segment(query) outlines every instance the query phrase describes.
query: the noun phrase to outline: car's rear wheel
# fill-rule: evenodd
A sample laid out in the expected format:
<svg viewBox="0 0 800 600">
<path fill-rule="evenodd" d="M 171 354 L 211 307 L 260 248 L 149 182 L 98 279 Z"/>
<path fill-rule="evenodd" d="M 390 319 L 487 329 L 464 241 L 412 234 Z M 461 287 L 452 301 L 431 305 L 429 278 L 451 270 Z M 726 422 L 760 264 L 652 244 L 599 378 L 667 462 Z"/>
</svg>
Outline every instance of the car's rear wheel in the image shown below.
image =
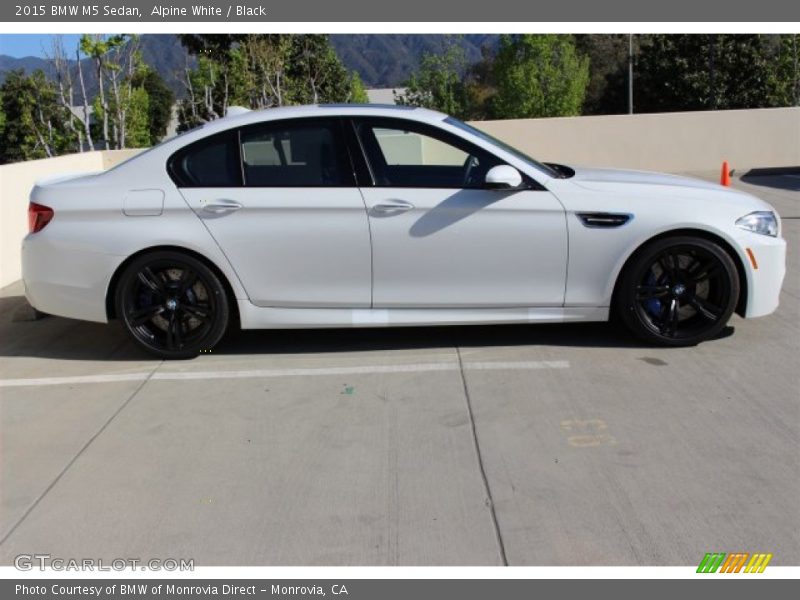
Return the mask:
<svg viewBox="0 0 800 600">
<path fill-rule="evenodd" d="M 149 352 L 159 357 L 175 359 L 193 357 L 205 350 L 210 350 L 222 337 L 228 324 L 229 312 L 228 298 L 219 277 L 201 261 L 189 255 L 171 251 L 158 251 L 137 258 L 129 264 L 120 277 L 116 295 L 116 313 L 134 340 Z"/>
<path fill-rule="evenodd" d="M 718 335 L 725 326 L 735 309 L 738 300 L 740 285 L 737 269 L 728 253 L 713 241 L 697 237 L 681 236 L 656 240 L 640 250 L 626 267 L 621 277 L 617 293 L 617 308 L 623 320 L 633 333 L 647 342 L 670 346 L 686 346 L 693 345 Z"/>
</svg>

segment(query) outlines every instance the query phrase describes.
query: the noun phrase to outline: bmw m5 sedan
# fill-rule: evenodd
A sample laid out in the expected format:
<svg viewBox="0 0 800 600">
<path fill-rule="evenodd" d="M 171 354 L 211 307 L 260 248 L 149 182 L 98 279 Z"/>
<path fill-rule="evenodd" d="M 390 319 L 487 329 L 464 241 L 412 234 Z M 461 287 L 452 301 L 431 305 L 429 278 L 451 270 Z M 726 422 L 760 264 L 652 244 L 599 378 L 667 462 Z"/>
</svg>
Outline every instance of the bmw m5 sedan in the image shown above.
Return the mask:
<svg viewBox="0 0 800 600">
<path fill-rule="evenodd" d="M 603 321 L 615 317 L 647 343 L 675 346 L 693 345 L 718 335 L 734 311 L 749 319 L 775 311 L 785 271 L 786 246 L 774 208 L 752 195 L 703 181 L 655 173 L 573 167 L 542 163 L 463 122 L 427 109 L 370 105 L 322 105 L 238 112 L 167 141 L 106 172 L 42 181 L 32 191 L 29 210 L 30 233 L 23 242 L 23 279 L 30 304 L 45 313 L 98 322 L 119 319 L 138 345 L 163 358 L 189 358 L 216 345 L 230 325 L 256 329 Z"/>
</svg>

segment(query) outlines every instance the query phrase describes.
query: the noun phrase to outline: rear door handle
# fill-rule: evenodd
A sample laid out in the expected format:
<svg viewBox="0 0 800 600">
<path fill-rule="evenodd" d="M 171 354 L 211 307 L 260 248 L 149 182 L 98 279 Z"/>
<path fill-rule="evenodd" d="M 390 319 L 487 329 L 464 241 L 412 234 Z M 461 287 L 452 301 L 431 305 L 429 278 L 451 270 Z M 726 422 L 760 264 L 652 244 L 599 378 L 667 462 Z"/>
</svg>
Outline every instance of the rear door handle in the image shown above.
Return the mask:
<svg viewBox="0 0 800 600">
<path fill-rule="evenodd" d="M 403 213 L 408 211 L 414 209 L 414 205 L 409 202 L 401 200 L 391 200 L 386 202 L 378 204 L 372 207 L 372 212 L 379 215 L 389 216 L 391 215 Z"/>
<path fill-rule="evenodd" d="M 243 208 L 242 204 L 234 200 L 228 199 L 218 199 L 213 201 L 203 204 L 203 211 L 215 214 L 222 214 L 228 212 L 232 212 Z"/>
</svg>

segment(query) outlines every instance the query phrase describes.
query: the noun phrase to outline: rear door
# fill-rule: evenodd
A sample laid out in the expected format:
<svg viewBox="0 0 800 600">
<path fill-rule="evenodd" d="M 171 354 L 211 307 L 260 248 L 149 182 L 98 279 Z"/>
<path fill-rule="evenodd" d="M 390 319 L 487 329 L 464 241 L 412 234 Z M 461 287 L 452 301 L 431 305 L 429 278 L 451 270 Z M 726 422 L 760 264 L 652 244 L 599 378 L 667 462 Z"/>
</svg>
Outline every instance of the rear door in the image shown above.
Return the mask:
<svg viewBox="0 0 800 600">
<path fill-rule="evenodd" d="M 369 226 L 363 199 L 355 183 L 352 165 L 343 136 L 343 122 L 336 118 L 305 118 L 279 121 L 269 121 L 218 134 L 180 151 L 171 160 L 170 169 L 188 203 L 204 223 L 232 264 L 253 303 L 262 306 L 289 307 L 369 307 L 371 303 L 371 258 Z"/>
</svg>

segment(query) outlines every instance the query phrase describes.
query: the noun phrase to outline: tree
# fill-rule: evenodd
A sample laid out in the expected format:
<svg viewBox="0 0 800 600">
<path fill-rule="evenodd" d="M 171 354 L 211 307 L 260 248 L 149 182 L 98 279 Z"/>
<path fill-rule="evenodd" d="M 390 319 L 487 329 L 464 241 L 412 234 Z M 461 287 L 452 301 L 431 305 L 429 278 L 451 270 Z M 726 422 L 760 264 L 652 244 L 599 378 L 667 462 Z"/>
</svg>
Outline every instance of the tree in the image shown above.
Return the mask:
<svg viewBox="0 0 800 600">
<path fill-rule="evenodd" d="M 88 131 L 88 113 L 84 110 L 84 120 L 79 119 L 71 110 L 74 103 L 74 86 L 72 70 L 64 48 L 62 36 L 54 36 L 51 45 L 51 53 L 48 58 L 53 68 L 58 93 L 57 100 L 64 109 L 67 116 L 66 126 L 76 141 L 76 149 L 79 153 L 84 151 L 83 134 Z"/>
<path fill-rule="evenodd" d="M 628 112 L 628 84 L 629 36 L 614 34 L 575 35 L 577 51 L 589 59 L 590 69 L 589 81 L 582 112 L 586 115 L 619 114 Z M 638 55 L 640 45 L 646 42 L 648 36 L 637 35 L 633 37 L 634 58 Z"/>
<path fill-rule="evenodd" d="M 95 66 L 95 75 L 98 83 L 99 95 L 99 104 L 102 110 L 102 141 L 106 150 L 111 148 L 109 130 L 109 119 L 110 113 L 106 96 L 104 83 L 106 76 L 108 54 L 123 46 L 126 40 L 126 35 L 114 35 L 107 38 L 101 35 L 94 35 L 84 34 L 80 40 L 79 47 L 81 52 L 91 58 Z"/>
<path fill-rule="evenodd" d="M 162 77 L 152 67 L 144 65 L 133 75 L 132 84 L 134 88 L 142 88 L 147 96 L 147 125 L 149 140 L 148 145 L 155 144 L 161 141 L 165 136 L 172 117 L 172 112 L 175 101 L 175 96 L 171 89 L 167 86 Z"/>
<path fill-rule="evenodd" d="M 773 63 L 774 67 L 771 74 L 770 83 L 772 102 L 773 106 L 800 106 L 800 36 L 796 34 L 781 35 L 776 55 Z"/>
<path fill-rule="evenodd" d="M 327 34 L 304 34 L 292 36 L 292 49 L 289 70 L 289 76 L 291 80 L 291 96 L 293 104 L 312 104 L 346 102 L 349 92 L 349 75 L 334 49 Z"/>
<path fill-rule="evenodd" d="M 360 76 L 357 71 L 352 71 L 350 78 L 350 87 L 347 100 L 348 103 L 364 104 L 369 103 L 369 98 Z"/>
<path fill-rule="evenodd" d="M 27 77 L 23 70 L 9 71 L 0 89 L 1 106 L 0 111 L 4 116 L 5 123 L 0 132 L 0 161 L 7 162 L 45 158 L 55 156 L 74 146 L 76 139 L 73 132 L 66 127 L 67 118 L 66 109 L 58 102 L 56 86 L 48 80 L 40 69 Z"/>
<path fill-rule="evenodd" d="M 506 119 L 512 118 L 549 117 L 579 115 L 584 101 L 589 80 L 589 59 L 578 54 L 573 36 L 563 35 L 544 35 L 527 34 L 514 36 L 502 35 L 494 64 L 497 93 L 491 100 L 490 112 L 494 118 Z"/>
<path fill-rule="evenodd" d="M 150 146 L 151 142 L 149 111 L 149 98 L 146 90 L 141 86 L 126 86 L 121 87 L 119 95 L 109 99 L 108 108 L 112 115 L 111 121 L 114 125 L 112 129 L 116 132 L 123 128 L 125 132 L 125 146 L 121 146 L 119 141 L 115 136 L 112 140 L 115 148 L 138 148 Z M 93 107 L 95 114 L 102 120 L 104 111 L 98 95 L 95 99 Z M 116 120 L 119 113 L 124 114 L 124 128 L 118 126 L 121 125 Z M 122 103 L 125 108 L 121 110 L 117 107 L 117 102 Z"/>
<path fill-rule="evenodd" d="M 185 82 L 189 100 L 180 107 L 179 117 L 181 130 L 215 119 L 224 117 L 230 104 L 232 93 L 232 82 L 244 80 L 245 61 L 237 59 L 235 50 L 247 36 L 239 34 L 187 34 L 179 36 L 182 43 L 197 59 L 197 68 L 190 69 L 187 61 L 185 72 Z"/>
<path fill-rule="evenodd" d="M 422 56 L 419 68 L 413 73 L 405 84 L 406 89 L 403 93 L 394 95 L 399 105 L 420 106 L 447 113 L 460 118 L 465 118 L 465 106 L 464 87 L 462 79 L 466 68 L 466 61 L 463 48 L 453 40 L 447 39 L 444 51 L 438 54 L 427 53 Z"/>
<path fill-rule="evenodd" d="M 4 106 L 2 92 L 0 89 L 0 140 L 3 140 L 4 132 L 5 131 L 6 117 L 3 107 Z"/>
<path fill-rule="evenodd" d="M 768 44 L 765 36 L 755 35 L 688 34 L 684 35 L 652 35 L 650 43 L 642 48 L 636 64 L 634 83 L 635 93 L 635 112 L 659 112 L 693 110 L 714 110 L 770 107 L 770 88 L 771 70 Z"/>
<path fill-rule="evenodd" d="M 356 93 L 363 91 L 347 71 L 333 48 L 327 35 L 300 35 L 249 34 L 245 35 L 199 35 L 181 36 L 182 43 L 197 56 L 196 66 L 192 69 L 187 62 L 185 73 L 186 98 L 179 105 L 179 129 L 183 130 L 208 121 L 223 117 L 231 104 L 239 104 L 255 109 L 295 104 L 346 102 Z"/>
<path fill-rule="evenodd" d="M 466 119 L 483 120 L 490 118 L 489 112 L 491 99 L 497 92 L 496 85 L 494 60 L 495 56 L 491 47 L 484 45 L 481 49 L 481 59 L 473 64 L 468 68 L 463 82 L 464 114 L 462 118 Z"/>
<path fill-rule="evenodd" d="M 82 121 L 86 138 L 86 143 L 89 150 L 93 150 L 94 146 L 93 137 L 91 131 L 90 101 L 87 92 L 83 70 L 81 51 L 80 44 L 76 50 L 77 76 L 80 87 L 82 102 Z"/>
<path fill-rule="evenodd" d="M 292 40 L 290 36 L 280 35 L 266 35 L 252 34 L 246 36 L 230 51 L 235 65 L 233 71 L 237 76 L 235 85 L 237 102 L 253 108 L 267 108 L 275 106 L 283 106 L 288 100 L 288 65 L 291 59 L 292 47 Z"/>
</svg>

